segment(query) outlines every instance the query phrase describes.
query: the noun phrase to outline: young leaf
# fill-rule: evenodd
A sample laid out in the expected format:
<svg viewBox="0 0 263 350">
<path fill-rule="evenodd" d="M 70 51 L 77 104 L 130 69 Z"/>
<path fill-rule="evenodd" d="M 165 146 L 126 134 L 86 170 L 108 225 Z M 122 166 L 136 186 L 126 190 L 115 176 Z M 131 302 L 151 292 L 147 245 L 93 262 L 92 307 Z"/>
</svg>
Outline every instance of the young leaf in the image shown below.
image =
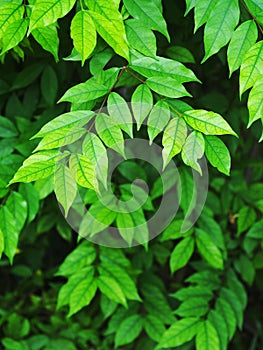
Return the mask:
<svg viewBox="0 0 263 350">
<path fill-rule="evenodd" d="M 170 328 L 165 331 L 160 341 L 160 347 L 165 348 L 177 347 L 193 339 L 197 332 L 200 321 L 198 318 L 193 317 L 185 318 L 175 322 Z"/>
<path fill-rule="evenodd" d="M 117 125 L 131 137 L 129 138 L 133 138 L 133 122 L 131 113 L 129 108 L 125 100 L 118 94 L 114 92 L 113 92 L 109 95 L 107 103 L 107 107 L 109 114 L 109 115 L 113 122 Z"/>
<path fill-rule="evenodd" d="M 146 0 L 124 0 L 124 4 L 130 14 L 136 19 L 143 23 L 146 28 L 148 27 L 151 29 L 156 30 L 163 34 L 169 42 L 169 36 L 166 24 L 161 12 L 154 2 L 150 2 Z"/>
<path fill-rule="evenodd" d="M 230 154 L 228 149 L 225 145 L 220 139 L 215 136 L 205 136 L 205 154 L 212 166 L 216 167 L 219 171 L 227 175 L 230 175 L 231 159 Z"/>
<path fill-rule="evenodd" d="M 150 89 L 156 92 L 161 95 L 172 98 L 177 98 L 185 96 L 191 96 L 184 87 L 184 86 L 175 79 L 167 77 L 157 76 L 146 79 L 146 83 Z"/>
<path fill-rule="evenodd" d="M 93 133 L 89 132 L 86 136 L 83 142 L 82 146 L 82 150 L 83 154 L 87 156 L 95 166 L 95 170 L 97 178 L 102 182 L 105 188 L 107 188 L 108 166 L 108 161 L 107 152 L 105 147 L 98 136 Z"/>
<path fill-rule="evenodd" d="M 137 126 L 137 130 L 139 130 L 144 120 L 148 115 L 152 108 L 153 104 L 153 97 L 151 92 L 147 85 L 143 84 L 142 84 L 137 87 L 132 96 L 131 99 L 132 108 L 135 120 L 136 120 Z"/>
<path fill-rule="evenodd" d="M 209 264 L 210 265 L 215 268 L 222 269 L 224 264 L 222 254 L 218 248 L 206 232 L 200 229 L 196 229 L 196 241 L 197 247 L 200 253 Z"/>
<path fill-rule="evenodd" d="M 143 326 L 143 321 L 141 315 L 133 315 L 128 317 L 120 323 L 119 327 L 117 330 L 115 337 L 115 348 L 116 348 L 123 345 L 128 344 L 132 342 L 138 337 L 142 330 Z"/>
<path fill-rule="evenodd" d="M 125 23 L 128 41 L 131 46 L 142 54 L 149 57 L 153 57 L 153 59 L 156 55 L 156 40 L 155 36 L 151 30 L 144 26 L 144 25 L 140 20 L 134 19 L 130 19 L 125 22 Z"/>
<path fill-rule="evenodd" d="M 164 148 L 162 153 L 163 161 L 163 169 L 166 169 L 165 168 L 171 159 L 176 155 L 181 152 L 181 150 L 185 142 L 187 135 L 187 127 L 185 121 L 180 117 L 174 117 L 168 124 L 164 131 L 163 135 L 162 144 Z"/>
<path fill-rule="evenodd" d="M 58 62 L 59 58 L 58 57 L 59 39 L 57 31 L 57 27 L 56 24 L 52 24 L 48 26 L 35 28 L 31 33 L 35 40 L 41 45 L 43 49 L 51 53 L 54 57 L 56 62 Z"/>
<path fill-rule="evenodd" d="M 123 135 L 119 126 L 115 125 L 117 124 L 113 122 L 111 122 L 111 118 L 107 115 L 103 113 L 99 113 L 101 114 L 97 115 L 95 124 L 96 130 L 101 139 L 105 144 L 107 147 L 111 148 L 120 154 L 125 158 L 124 145 L 124 140 Z"/>
<path fill-rule="evenodd" d="M 119 284 L 112 278 L 106 275 L 100 275 L 97 280 L 98 286 L 101 292 L 105 295 L 110 299 L 127 307 L 127 302 L 122 290 Z"/>
<path fill-rule="evenodd" d="M 258 36 L 257 25 L 253 20 L 249 20 L 242 23 L 234 32 L 230 41 L 227 52 L 227 56 L 229 68 L 230 75 L 231 77 L 232 73 L 240 67 L 248 50 L 255 44 Z"/>
<path fill-rule="evenodd" d="M 194 251 L 194 240 L 192 236 L 190 236 L 185 238 L 178 243 L 174 249 L 171 254 L 170 261 L 170 268 L 172 273 L 173 273 L 186 265 L 190 259 Z"/>
<path fill-rule="evenodd" d="M 205 28 L 204 35 L 205 55 L 202 62 L 206 61 L 209 57 L 216 53 L 224 46 L 228 43 L 235 28 L 238 23 L 239 19 L 240 12 L 239 7 L 238 0 L 229 1 L 227 0 L 219 0 L 212 9 Z"/>
<path fill-rule="evenodd" d="M 203 136 L 200 132 L 193 131 L 192 133 L 188 135 L 182 148 L 182 159 L 185 164 L 190 166 L 197 171 L 202 175 L 202 170 L 198 162 L 199 159 L 204 155 L 205 145 Z"/>
<path fill-rule="evenodd" d="M 148 133 L 150 141 L 151 145 L 153 141 L 158 134 L 163 131 L 168 122 L 170 118 L 170 112 L 169 105 L 164 101 L 158 101 L 154 106 L 148 118 L 147 124 L 148 126 Z"/>
<path fill-rule="evenodd" d="M 194 129 L 203 133 L 206 135 L 220 135 L 229 134 L 237 136 L 236 134 L 225 120 L 219 114 L 212 112 L 200 109 L 201 110 L 191 110 L 184 113 L 184 118 L 189 126 L 190 126 Z"/>
<path fill-rule="evenodd" d="M 32 6 L 32 10 L 30 18 L 30 22 L 29 31 L 30 32 L 34 29 L 40 27 L 44 27 L 56 22 L 58 18 L 64 17 L 73 7 L 76 1 L 77 0 L 38 0 Z"/>
<path fill-rule="evenodd" d="M 93 21 L 88 12 L 88 11 L 81 10 L 77 12 L 72 20 L 70 29 L 71 31 L 71 38 L 72 36 L 74 46 L 81 56 L 82 60 L 82 64 L 83 66 L 85 61 L 93 51 L 96 45 L 97 37 L 96 33 L 96 29 Z"/>
<path fill-rule="evenodd" d="M 240 96 L 247 90 L 253 86 L 254 84 L 255 86 L 256 81 L 259 80 L 263 73 L 263 39 L 252 46 L 246 54 L 242 63 L 240 71 Z"/>
<path fill-rule="evenodd" d="M 196 349 L 199 350 L 221 350 L 220 345 L 218 334 L 215 328 L 212 323 L 209 320 L 205 320 L 207 321 L 200 322 L 196 338 Z"/>
</svg>

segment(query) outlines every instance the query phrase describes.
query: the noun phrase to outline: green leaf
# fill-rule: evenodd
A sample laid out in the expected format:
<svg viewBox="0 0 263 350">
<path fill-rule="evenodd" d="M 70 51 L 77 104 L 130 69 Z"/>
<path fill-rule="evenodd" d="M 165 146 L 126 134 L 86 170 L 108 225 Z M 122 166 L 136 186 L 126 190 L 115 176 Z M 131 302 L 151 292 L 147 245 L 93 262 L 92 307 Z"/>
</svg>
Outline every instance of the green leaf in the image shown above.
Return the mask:
<svg viewBox="0 0 263 350">
<path fill-rule="evenodd" d="M 187 300 L 180 304 L 180 306 L 176 309 L 174 313 L 179 316 L 182 317 L 201 317 L 205 315 L 209 310 L 209 306 L 207 300 L 203 299 L 199 297 L 192 297 L 191 299 Z"/>
<path fill-rule="evenodd" d="M 232 73 L 240 67 L 248 50 L 255 44 L 258 36 L 258 33 L 256 24 L 253 20 L 249 20 L 244 22 L 240 25 L 238 27 L 234 32 L 232 36 L 228 47 L 227 54 L 230 75 L 231 77 Z"/>
<path fill-rule="evenodd" d="M 37 214 L 39 209 L 39 197 L 38 193 L 32 184 L 28 183 L 28 184 L 21 183 L 19 186 L 19 192 L 23 197 L 26 200 L 28 209 L 28 222 L 34 221 L 33 220 Z"/>
<path fill-rule="evenodd" d="M 196 334 L 198 330 L 198 327 L 200 322 L 198 318 L 193 317 L 191 318 L 185 318 L 175 322 L 168 330 L 166 330 L 161 339 L 160 343 L 160 347 L 165 348 L 177 347 L 193 339 L 193 338 Z"/>
<path fill-rule="evenodd" d="M 205 301 L 208 301 L 212 299 L 213 295 L 212 291 L 202 286 L 191 286 L 183 288 L 182 288 L 177 291 L 176 293 L 170 295 L 181 301 L 185 301 L 190 300 L 193 298 L 199 298 Z"/>
<path fill-rule="evenodd" d="M 101 113 L 97 115 L 95 124 L 96 130 L 101 139 L 105 144 L 107 147 L 111 148 L 120 154 L 125 158 L 124 144 L 124 140 L 123 135 L 120 128 L 116 123 L 112 122 L 110 117 L 103 113 Z"/>
<path fill-rule="evenodd" d="M 148 78 L 157 77 L 162 77 L 175 80 L 179 83 L 194 81 L 199 81 L 191 70 L 185 67 L 182 63 L 169 59 L 157 56 L 155 59 L 149 57 L 145 57 L 137 55 L 132 61 L 130 65 L 131 68 L 142 75 Z"/>
<path fill-rule="evenodd" d="M 55 118 L 43 126 L 41 129 L 33 138 L 43 137 L 53 132 L 59 132 L 59 130 L 63 130 L 62 133 L 66 134 L 72 130 L 73 129 L 79 127 L 81 127 L 88 123 L 94 116 L 95 115 L 93 111 L 83 111 L 79 110 L 77 111 L 65 113 Z"/>
<path fill-rule="evenodd" d="M 220 346 L 220 350 L 227 350 L 228 341 L 227 326 L 225 321 L 221 314 L 220 314 L 214 310 L 212 310 L 209 312 L 208 319 L 212 325 L 213 325 L 217 332 L 219 338 Z"/>
<path fill-rule="evenodd" d="M 184 118 L 189 126 L 190 126 L 194 129 L 203 133 L 206 135 L 222 135 L 229 134 L 237 136 L 236 134 L 229 125 L 223 118 L 223 117 L 218 114 L 213 112 L 200 109 L 201 110 L 191 110 L 184 113 Z"/>
<path fill-rule="evenodd" d="M 190 166 L 197 171 L 202 175 L 202 170 L 198 162 L 199 159 L 204 155 L 205 145 L 204 139 L 202 134 L 198 132 L 194 131 L 188 135 L 182 148 L 182 159 L 185 164 Z"/>
<path fill-rule="evenodd" d="M 236 328 L 236 320 L 235 315 L 233 310 L 227 301 L 222 298 L 218 298 L 216 302 L 215 307 L 216 312 L 220 314 L 224 320 L 225 323 L 227 327 L 227 330 L 228 340 L 231 340 L 235 332 Z"/>
<path fill-rule="evenodd" d="M 147 78 L 146 83 L 150 89 L 156 92 L 161 95 L 172 98 L 177 98 L 185 96 L 191 96 L 183 86 L 182 84 L 177 81 L 177 80 L 172 78 L 159 76 L 154 76 L 156 77 Z"/>
<path fill-rule="evenodd" d="M 16 192 L 11 192 L 11 193 L 8 198 L 6 204 L 6 206 L 10 212 L 11 213 L 12 213 L 17 230 L 21 230 L 23 227 L 27 218 L 27 203 L 26 201 L 20 193 Z"/>
<path fill-rule="evenodd" d="M 69 209 L 70 209 L 72 205 L 77 194 L 77 185 L 70 169 L 65 165 L 61 163 L 56 166 L 56 167 L 54 175 L 54 190 L 57 199 L 64 209 L 65 216 L 67 217 Z"/>
<path fill-rule="evenodd" d="M 247 90 L 255 85 L 258 79 L 259 80 L 263 73 L 263 39 L 252 46 L 246 54 L 242 62 L 241 68 L 240 71 L 240 96 Z"/>
<path fill-rule="evenodd" d="M 256 219 L 256 213 L 254 209 L 248 206 L 243 206 L 245 207 L 242 207 L 238 214 L 237 225 L 238 228 L 237 233 L 239 235 L 245 231 L 252 226 Z"/>
<path fill-rule="evenodd" d="M 7 27 L 4 34 L 2 41 L 2 49 L 1 54 L 2 54 L 7 51 L 18 45 L 23 39 L 25 37 L 28 25 L 28 19 L 22 18 L 17 21 L 13 22 L 9 25 Z"/>
<path fill-rule="evenodd" d="M 107 102 L 107 108 L 111 119 L 114 123 L 114 124 L 118 126 L 130 136 L 130 138 L 133 138 L 133 122 L 131 113 L 127 103 L 126 102 L 120 95 L 114 92 L 112 92 L 109 96 Z"/>
<path fill-rule="evenodd" d="M 223 269 L 224 264 L 222 254 L 218 248 L 206 232 L 201 229 L 196 229 L 196 242 L 199 252 L 203 257 L 212 267 L 220 269 Z"/>
<path fill-rule="evenodd" d="M 30 18 L 30 22 L 29 31 L 30 32 L 34 29 L 40 27 L 44 27 L 56 22 L 58 18 L 64 17 L 73 7 L 76 1 L 77 0 L 37 0 L 33 6 L 32 4 L 32 10 Z"/>
<path fill-rule="evenodd" d="M 243 280 L 246 282 L 251 286 L 255 278 L 255 270 L 254 266 L 252 262 L 246 255 L 242 254 L 239 258 L 239 259 L 234 261 L 235 268 L 241 275 Z"/>
<path fill-rule="evenodd" d="M 123 20 L 121 15 L 118 11 L 111 8 L 107 8 L 107 11 L 101 13 L 95 12 L 90 10 L 88 11 L 94 22 L 97 30 L 100 35 L 109 45 L 119 55 L 123 57 L 129 62 L 129 50 Z"/>
<path fill-rule="evenodd" d="M 185 142 L 187 135 L 187 127 L 185 121 L 180 117 L 174 117 L 168 124 L 164 131 L 162 140 L 162 144 L 164 148 L 162 153 L 163 161 L 163 169 L 166 169 L 165 168 L 171 159 L 176 155 L 180 153 Z"/>
<path fill-rule="evenodd" d="M 151 92 L 147 85 L 143 84 L 140 84 L 136 89 L 133 94 L 131 98 L 131 103 L 134 116 L 135 119 L 137 124 L 137 130 L 139 130 L 143 122 L 150 112 L 152 108 L 153 104 L 153 97 Z"/>
<path fill-rule="evenodd" d="M 180 269 L 186 265 L 190 259 L 194 251 L 194 240 L 192 236 L 190 236 L 185 238 L 178 243 L 174 249 L 171 254 L 170 261 L 170 268 L 172 273 Z"/>
<path fill-rule="evenodd" d="M 59 39 L 57 31 L 57 27 L 56 24 L 51 24 L 51 25 L 43 27 L 35 28 L 31 33 L 35 40 L 41 45 L 43 49 L 51 53 L 54 57 L 56 62 L 58 62 L 59 58 L 58 57 Z"/>
<path fill-rule="evenodd" d="M 263 219 L 259 221 L 255 223 L 254 223 L 247 233 L 246 236 L 246 237 L 256 239 L 263 239 Z"/>
<path fill-rule="evenodd" d="M 224 287 L 220 289 L 220 297 L 227 301 L 232 308 L 235 314 L 237 324 L 240 330 L 242 329 L 243 321 L 243 310 L 242 305 L 238 299 L 236 297 L 235 293 L 229 289 Z"/>
<path fill-rule="evenodd" d="M 195 59 L 192 53 L 186 48 L 182 46 L 178 46 L 176 45 L 174 46 L 170 46 L 166 51 L 166 55 L 176 61 L 178 61 L 184 63 L 195 63 Z"/>
<path fill-rule="evenodd" d="M 97 82 L 94 78 L 92 78 L 83 83 L 78 84 L 74 86 L 68 90 L 67 91 L 58 102 L 63 102 L 67 101 L 73 103 L 81 103 L 93 100 L 105 95 L 108 91 L 108 88 L 102 84 Z"/>
<path fill-rule="evenodd" d="M 216 2 L 216 3 L 211 12 L 204 30 L 204 35 L 205 55 L 202 62 L 206 61 L 208 58 L 216 53 L 224 46 L 228 43 L 231 38 L 233 32 L 235 28 L 239 21 L 239 17 L 240 13 L 239 9 L 238 0 L 229 1 L 227 0 L 220 0 Z"/>
<path fill-rule="evenodd" d="M 216 167 L 219 171 L 227 175 L 230 175 L 231 159 L 230 154 L 228 149 L 225 145 L 220 139 L 215 136 L 205 136 L 205 154 L 212 166 Z"/>
<path fill-rule="evenodd" d="M 13 259 L 17 249 L 19 233 L 16 226 L 16 222 L 12 212 L 11 213 L 7 207 L 8 206 L 2 206 L 0 209 L 0 229 L 4 237 L 4 252 L 9 259 L 9 260 L 11 264 L 13 263 Z"/>
<path fill-rule="evenodd" d="M 257 80 L 255 84 L 251 90 L 249 94 L 248 101 L 249 118 L 248 127 L 249 127 L 257 120 L 261 118 L 262 118 L 263 112 L 263 101 L 262 97 L 263 81 L 261 78 L 261 80 Z"/>
<path fill-rule="evenodd" d="M 195 22 L 194 33 L 204 24 L 206 23 L 209 18 L 212 11 L 216 4 L 217 0 L 205 0 L 203 1 L 196 1 L 195 7 L 194 10 L 194 20 Z"/>
<path fill-rule="evenodd" d="M 116 333 L 114 343 L 115 341 L 115 348 L 116 348 L 123 345 L 128 344 L 132 342 L 138 337 L 142 330 L 143 326 L 143 321 L 141 316 L 139 315 L 133 315 L 128 317 L 120 323 L 119 328 L 118 328 Z"/>
<path fill-rule="evenodd" d="M 18 135 L 18 133 L 13 123 L 6 117 L 1 117 L 0 115 L 0 137 L 6 138 L 10 138 Z"/>
<path fill-rule="evenodd" d="M 63 262 L 59 267 L 58 272 L 55 274 L 58 275 L 67 277 L 73 274 L 77 273 L 87 266 L 92 264 L 95 261 L 96 257 L 96 253 L 94 245 L 92 245 L 88 242 L 84 240 L 81 244 L 76 247 L 73 251 L 69 253 Z"/>
<path fill-rule="evenodd" d="M 83 187 L 93 190 L 97 191 L 98 189 L 98 185 L 96 177 L 95 169 L 95 165 L 87 156 L 79 154 L 72 154 L 70 158 L 70 169 L 78 184 Z"/>
<path fill-rule="evenodd" d="M 97 282 L 94 276 L 94 267 L 85 267 L 78 271 L 74 274 L 70 276 L 68 282 L 64 285 L 62 287 L 59 292 L 57 303 L 57 309 L 60 309 L 63 305 L 69 304 L 69 311 L 68 316 L 71 316 L 80 310 L 84 307 L 90 304 L 95 295 L 97 288 Z"/>
<path fill-rule="evenodd" d="M 150 141 L 150 145 L 151 145 L 156 136 L 163 131 L 168 122 L 170 118 L 170 112 L 169 105 L 164 101 L 158 101 L 154 106 L 150 113 L 150 114 L 147 121 L 148 129 L 147 128 Z"/>
<path fill-rule="evenodd" d="M 214 272 L 216 271 L 210 270 L 202 270 L 204 271 L 196 272 L 186 279 L 186 282 L 195 283 L 201 286 L 203 286 L 212 290 L 216 290 L 220 288 L 221 282 L 217 273 Z"/>
<path fill-rule="evenodd" d="M 58 81 L 56 73 L 53 68 L 49 65 L 44 69 L 42 76 L 41 77 L 41 92 L 46 102 L 50 105 L 54 105 L 57 96 L 58 90 Z"/>
<path fill-rule="evenodd" d="M 252 14 L 253 17 L 256 18 L 257 22 L 259 22 L 262 26 L 263 22 L 263 5 L 262 0 L 245 0 L 245 3 L 249 10 Z"/>
<path fill-rule="evenodd" d="M 128 11 L 134 18 L 139 20 L 147 29 L 147 27 L 151 29 L 156 30 L 163 34 L 167 38 L 168 42 L 170 40 L 165 21 L 160 10 L 154 2 L 150 2 L 146 0 L 124 0 L 124 4 Z"/>
<path fill-rule="evenodd" d="M 91 162 L 95 165 L 95 170 L 97 179 L 101 181 L 103 184 L 105 188 L 107 188 L 108 166 L 108 159 L 107 152 L 105 147 L 98 136 L 96 134 L 89 132 L 86 136 L 82 144 L 82 150 L 83 154 L 89 158 Z"/>
<path fill-rule="evenodd" d="M 221 350 L 219 338 L 216 330 L 212 323 L 208 320 L 207 320 L 200 323 L 199 326 L 196 338 L 196 349 L 199 350 Z"/>
<path fill-rule="evenodd" d="M 184 16 L 186 16 L 191 10 L 192 9 L 196 6 L 196 0 L 185 0 L 186 4 L 186 10 Z"/>
<path fill-rule="evenodd" d="M 101 292 L 105 295 L 110 299 L 127 307 L 127 301 L 120 286 L 116 281 L 116 280 L 108 276 L 102 275 L 100 275 L 97 280 L 98 286 Z"/>
<path fill-rule="evenodd" d="M 143 324 L 144 322 L 144 327 L 146 332 L 150 338 L 157 342 L 159 342 L 162 336 L 165 331 L 165 327 L 162 321 L 157 317 L 150 314 L 148 314 L 144 319 Z"/>
<path fill-rule="evenodd" d="M 4 250 L 4 232 L 3 234 L 1 227 L 0 229 L 0 258 L 2 258 L 2 254 Z"/>
<path fill-rule="evenodd" d="M 134 19 L 130 19 L 125 22 L 127 37 L 128 41 L 131 46 L 142 54 L 149 57 L 155 57 L 157 48 L 156 47 L 156 40 L 155 36 L 151 30 L 146 27 L 145 26 L 140 20 Z"/>
<path fill-rule="evenodd" d="M 96 45 L 97 40 L 96 29 L 93 21 L 88 12 L 88 11 L 81 10 L 77 12 L 72 20 L 70 28 L 74 46 L 81 56 L 82 60 L 82 66 L 85 61 L 93 51 Z"/>
<path fill-rule="evenodd" d="M 3 38 L 4 35 L 6 35 L 6 29 L 12 24 L 17 21 L 19 21 L 23 18 L 24 10 L 24 6 L 20 4 L 22 3 L 17 2 L 11 3 L 10 2 L 1 7 L 0 18 L 0 38 Z"/>
</svg>

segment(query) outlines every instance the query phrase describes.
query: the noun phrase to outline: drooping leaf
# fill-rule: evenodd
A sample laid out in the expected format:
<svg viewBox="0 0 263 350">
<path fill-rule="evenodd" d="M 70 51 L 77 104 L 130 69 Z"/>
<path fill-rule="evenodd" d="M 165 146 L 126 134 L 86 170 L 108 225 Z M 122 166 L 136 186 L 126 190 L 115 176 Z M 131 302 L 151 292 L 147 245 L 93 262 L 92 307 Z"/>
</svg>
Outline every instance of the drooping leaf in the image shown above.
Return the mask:
<svg viewBox="0 0 263 350">
<path fill-rule="evenodd" d="M 153 97 L 151 92 L 147 85 L 143 84 L 142 84 L 137 87 L 132 96 L 131 99 L 132 108 L 135 120 L 136 120 L 137 126 L 137 130 L 139 130 L 143 122 L 148 115 L 152 108 L 153 104 Z"/>
<path fill-rule="evenodd" d="M 194 7 L 194 20 L 195 22 L 194 33 L 204 24 L 206 23 L 210 16 L 211 12 L 216 4 L 216 0 L 205 0 L 203 1 L 196 1 L 196 3 Z"/>
<path fill-rule="evenodd" d="M 87 156 L 79 154 L 72 154 L 70 158 L 70 169 L 78 184 L 83 187 L 88 188 L 92 190 L 98 190 L 98 185 L 96 177 L 95 166 L 95 165 Z"/>
<path fill-rule="evenodd" d="M 227 56 L 230 74 L 230 77 L 234 71 L 238 69 L 241 65 L 247 52 L 256 42 L 258 34 L 256 24 L 253 20 L 249 20 L 242 23 L 234 32 L 231 39 L 228 47 Z"/>
<path fill-rule="evenodd" d="M 12 192 L 9 196 L 6 203 L 6 206 L 11 213 L 12 213 L 17 230 L 21 230 L 23 227 L 25 223 L 27 216 L 28 209 L 26 200 L 23 197 L 19 192 Z"/>
<path fill-rule="evenodd" d="M 162 153 L 163 161 L 163 169 L 164 169 L 172 158 L 179 153 L 180 153 L 183 146 L 185 142 L 187 135 L 187 127 L 185 121 L 180 117 L 174 117 L 168 124 L 164 131 L 163 135 L 162 144 L 164 148 Z"/>
<path fill-rule="evenodd" d="M 263 117 L 263 101 L 262 97 L 263 81 L 261 78 L 261 80 L 257 80 L 255 84 L 251 90 L 249 94 L 248 100 L 249 120 L 248 127 L 249 127 L 257 120 Z"/>
<path fill-rule="evenodd" d="M 49 25 L 55 22 L 60 18 L 65 16 L 73 7 L 76 1 L 77 0 L 37 0 L 32 6 L 32 10 L 30 18 L 29 32 L 36 28 L 40 27 L 44 27 Z"/>
<path fill-rule="evenodd" d="M 204 155 L 205 145 L 204 139 L 202 134 L 198 132 L 194 131 L 192 133 L 188 135 L 182 148 L 182 159 L 185 164 L 190 166 L 197 171 L 202 175 L 202 170 L 198 161 Z"/>
<path fill-rule="evenodd" d="M 194 251 L 194 240 L 192 236 L 190 236 L 185 238 L 178 243 L 174 249 L 171 254 L 170 261 L 170 268 L 172 273 L 173 273 L 186 265 L 190 259 Z"/>
<path fill-rule="evenodd" d="M 44 70 L 42 75 L 41 78 L 41 92 L 45 100 L 48 104 L 49 105 L 53 105 L 55 102 L 57 96 L 58 90 L 58 79 L 55 71 L 49 64 Z"/>
<path fill-rule="evenodd" d="M 107 107 L 111 120 L 130 136 L 132 139 L 133 137 L 133 122 L 131 113 L 129 108 L 125 100 L 118 94 L 114 92 L 112 92 L 109 96 L 107 102 Z"/>
<path fill-rule="evenodd" d="M 88 12 L 89 11 L 82 10 L 78 11 L 72 20 L 70 30 L 71 28 L 71 38 L 72 36 L 74 46 L 81 56 L 82 60 L 82 66 L 85 61 L 93 51 L 96 45 L 97 38 L 96 33 L 96 29 L 93 21 Z"/>
<path fill-rule="evenodd" d="M 157 135 L 163 131 L 168 122 L 170 118 L 170 112 L 169 105 L 164 101 L 158 101 L 154 106 L 150 113 L 150 114 L 147 121 L 148 129 L 148 133 L 150 141 L 151 145 L 153 141 Z"/>
<path fill-rule="evenodd" d="M 222 135 L 227 134 L 236 135 L 236 134 L 225 120 L 219 114 L 212 112 L 200 109 L 201 110 L 191 110 L 184 113 L 184 118 L 189 125 L 194 129 L 203 133 L 206 135 Z"/>
<path fill-rule="evenodd" d="M 120 286 L 116 281 L 116 280 L 106 275 L 100 275 L 98 278 L 97 283 L 98 281 L 98 287 L 103 294 L 104 294 L 110 299 L 127 307 L 127 302 L 122 290 Z"/>
<path fill-rule="evenodd" d="M 154 341 L 159 342 L 162 336 L 165 331 L 165 327 L 162 321 L 158 318 L 157 317 L 150 314 L 148 314 L 144 319 L 143 324 L 144 322 L 144 328 L 149 337 L 154 340 Z"/>
<path fill-rule="evenodd" d="M 150 89 L 159 94 L 168 97 L 173 98 L 177 98 L 185 96 L 191 96 L 184 87 L 184 86 L 175 79 L 167 77 L 157 76 L 146 79 L 146 83 Z"/>
<path fill-rule="evenodd" d="M 35 40 L 41 45 L 43 49 L 51 53 L 54 57 L 56 62 L 58 62 L 59 58 L 58 57 L 59 39 L 57 31 L 57 27 L 56 24 L 52 24 L 48 26 L 35 28 L 31 33 Z"/>
<path fill-rule="evenodd" d="M 229 176 L 231 164 L 231 159 L 230 154 L 228 149 L 223 142 L 218 138 L 214 136 L 205 136 L 205 154 L 212 166 L 216 167 L 219 171 Z"/>
<path fill-rule="evenodd" d="M 216 312 L 220 314 L 224 320 L 225 323 L 227 327 L 227 330 L 228 340 L 231 340 L 235 332 L 236 326 L 236 320 L 235 315 L 233 310 L 229 304 L 226 300 L 222 298 L 218 298 L 216 302 L 215 307 Z"/>
<path fill-rule="evenodd" d="M 146 0 L 124 0 L 124 4 L 130 14 L 136 19 L 137 19 L 147 27 L 151 29 L 156 30 L 163 34 L 169 41 L 169 35 L 167 30 L 167 26 L 160 10 L 154 2 L 150 2 Z"/>
<path fill-rule="evenodd" d="M 263 39 L 252 46 L 247 52 L 242 62 L 242 64 L 240 70 L 240 96 L 247 90 L 253 86 L 256 82 L 262 76 L 263 72 Z"/>
<path fill-rule="evenodd" d="M 211 310 L 208 315 L 208 319 L 213 326 L 215 328 L 219 338 L 220 348 L 220 350 L 227 350 L 228 341 L 227 326 L 225 321 L 221 314 L 214 310 Z"/>
<path fill-rule="evenodd" d="M 107 188 L 108 166 L 108 161 L 107 152 L 105 147 L 98 136 L 96 134 L 89 132 L 86 136 L 83 142 L 82 146 L 82 150 L 83 154 L 87 156 L 95 166 L 95 170 L 97 178 L 102 182 L 105 188 Z"/>
<path fill-rule="evenodd" d="M 124 139 L 120 127 L 113 122 L 111 122 L 111 118 L 107 115 L 103 113 L 100 113 L 96 118 L 95 127 L 96 125 L 96 130 L 102 141 L 110 148 L 111 148 L 122 155 L 125 159 L 124 143 Z"/>
<path fill-rule="evenodd" d="M 56 195 L 57 199 L 62 206 L 64 210 L 65 215 L 67 218 L 68 212 L 69 210 L 72 205 L 77 193 L 77 185 L 75 180 L 72 174 L 70 169 L 64 164 L 60 163 L 56 166 L 54 176 L 54 191 Z"/>
<path fill-rule="evenodd" d="M 239 7 L 238 0 L 229 1 L 227 0 L 219 0 L 212 9 L 205 28 L 204 35 L 205 55 L 202 62 L 206 61 L 209 57 L 216 53 L 224 46 L 228 43 L 235 28 L 238 23 L 239 19 L 240 12 Z"/>
<path fill-rule="evenodd" d="M 36 216 L 38 212 L 39 208 L 39 196 L 37 191 L 31 183 L 21 183 L 19 186 L 19 192 L 27 202 L 28 214 L 28 222 L 31 222 Z"/>
<path fill-rule="evenodd" d="M 231 290 L 227 288 L 223 287 L 220 291 L 220 297 L 227 301 L 232 308 L 235 314 L 236 319 L 239 329 L 242 329 L 243 321 L 243 310 L 242 305 L 238 299 L 236 297 L 235 293 Z"/>
<path fill-rule="evenodd" d="M 16 221 L 13 215 L 10 211 L 7 206 L 2 206 L 0 209 L 0 229 L 3 235 L 4 239 L 4 252 L 8 258 L 11 264 L 13 263 L 13 259 L 17 249 L 19 233 L 17 228 L 16 225 Z"/>
</svg>

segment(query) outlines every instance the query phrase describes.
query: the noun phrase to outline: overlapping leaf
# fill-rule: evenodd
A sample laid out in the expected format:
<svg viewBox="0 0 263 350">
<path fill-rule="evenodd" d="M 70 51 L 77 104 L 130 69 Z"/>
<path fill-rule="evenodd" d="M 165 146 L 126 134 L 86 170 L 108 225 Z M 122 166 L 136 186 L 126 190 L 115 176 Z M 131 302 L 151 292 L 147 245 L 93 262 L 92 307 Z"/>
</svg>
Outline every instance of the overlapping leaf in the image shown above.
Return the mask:
<svg viewBox="0 0 263 350">
<path fill-rule="evenodd" d="M 197 171 L 202 175 L 202 170 L 198 162 L 199 158 L 200 160 L 204 154 L 205 146 L 203 135 L 199 132 L 193 131 L 192 133 L 188 135 L 182 148 L 182 159 L 185 164 L 190 166 Z"/>
<path fill-rule="evenodd" d="M 214 136 L 205 136 L 205 154 L 211 164 L 215 167 L 221 172 L 227 175 L 229 175 L 231 163 L 231 159 L 230 154 L 228 149 L 223 142 L 218 138 Z"/>
</svg>

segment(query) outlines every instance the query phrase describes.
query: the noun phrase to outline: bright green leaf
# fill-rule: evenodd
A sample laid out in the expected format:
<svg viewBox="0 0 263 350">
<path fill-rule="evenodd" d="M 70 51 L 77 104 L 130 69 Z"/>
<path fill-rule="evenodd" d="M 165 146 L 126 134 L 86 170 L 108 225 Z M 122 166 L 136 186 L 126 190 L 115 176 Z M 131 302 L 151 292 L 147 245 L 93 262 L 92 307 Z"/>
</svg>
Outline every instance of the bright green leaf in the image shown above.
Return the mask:
<svg viewBox="0 0 263 350">
<path fill-rule="evenodd" d="M 205 145 L 204 139 L 202 134 L 198 132 L 194 131 L 188 135 L 182 148 L 182 159 L 185 164 L 190 166 L 197 171 L 202 175 L 202 170 L 198 161 L 204 155 Z"/>
<path fill-rule="evenodd" d="M 231 159 L 230 154 L 228 149 L 225 145 L 220 139 L 215 136 L 205 136 L 205 154 L 212 166 L 216 167 L 219 171 L 229 176 L 231 164 Z"/>
<path fill-rule="evenodd" d="M 139 130 L 141 125 L 151 110 L 153 105 L 153 97 L 151 92 L 147 85 L 143 84 L 140 84 L 136 89 L 133 94 L 131 98 L 131 103 L 134 116 L 135 119 L 137 124 L 137 130 Z"/>
<path fill-rule="evenodd" d="M 192 236 L 185 238 L 178 243 L 174 249 L 171 254 L 170 261 L 170 268 L 172 273 L 180 269 L 186 265 L 190 259 L 194 251 L 194 240 Z"/>
<path fill-rule="evenodd" d="M 219 338 L 216 330 L 212 323 L 208 320 L 201 322 L 199 326 L 196 338 L 196 349 L 199 350 L 221 350 Z"/>
</svg>

